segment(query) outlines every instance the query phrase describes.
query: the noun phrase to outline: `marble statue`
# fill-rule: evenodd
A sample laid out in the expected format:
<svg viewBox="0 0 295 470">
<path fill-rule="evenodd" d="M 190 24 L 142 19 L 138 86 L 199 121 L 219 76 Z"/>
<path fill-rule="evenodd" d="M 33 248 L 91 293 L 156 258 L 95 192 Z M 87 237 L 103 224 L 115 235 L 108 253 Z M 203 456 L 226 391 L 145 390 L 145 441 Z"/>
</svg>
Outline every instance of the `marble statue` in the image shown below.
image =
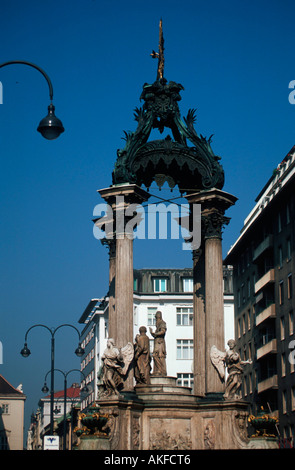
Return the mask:
<svg viewBox="0 0 295 470">
<path fill-rule="evenodd" d="M 153 371 L 152 375 L 157 376 L 167 376 L 166 363 L 166 348 L 165 337 L 167 329 L 165 321 L 162 318 L 162 312 L 157 311 L 155 315 L 156 319 L 156 329 L 154 333 L 150 327 L 150 332 L 154 339 L 154 348 L 152 356 L 153 356 Z"/>
<path fill-rule="evenodd" d="M 135 379 L 138 384 L 150 384 L 151 359 L 150 352 L 149 338 L 146 334 L 147 329 L 144 325 L 139 328 L 139 334 L 136 335 L 134 349 L 135 371 Z"/>
<path fill-rule="evenodd" d="M 239 354 L 235 349 L 236 344 L 234 340 L 232 339 L 227 342 L 229 349 L 224 352 L 218 350 L 215 345 L 211 347 L 210 355 L 211 361 L 214 366 L 218 372 L 221 381 L 225 381 L 225 377 L 226 367 L 228 373 L 225 384 L 225 389 L 224 398 L 229 399 L 241 399 L 240 387 L 241 388 L 243 372 L 243 366 L 247 364 L 251 364 L 253 362 L 250 360 L 242 361 Z"/>
</svg>

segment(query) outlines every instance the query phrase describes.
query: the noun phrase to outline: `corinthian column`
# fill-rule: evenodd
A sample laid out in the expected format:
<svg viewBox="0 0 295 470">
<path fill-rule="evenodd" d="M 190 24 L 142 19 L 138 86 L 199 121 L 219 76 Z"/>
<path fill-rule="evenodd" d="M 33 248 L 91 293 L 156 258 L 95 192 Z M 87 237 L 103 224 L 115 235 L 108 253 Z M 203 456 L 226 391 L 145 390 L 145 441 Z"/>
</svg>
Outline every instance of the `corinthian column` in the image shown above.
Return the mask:
<svg viewBox="0 0 295 470">
<path fill-rule="evenodd" d="M 133 344 L 133 239 L 133 230 L 139 222 L 136 218 L 136 223 L 132 223 L 132 218 L 135 219 L 136 206 L 147 200 L 149 196 L 149 194 L 136 185 L 126 184 L 99 190 L 99 193 L 112 208 L 114 225 L 113 229 L 115 245 L 115 256 L 110 263 L 110 272 L 109 279 L 112 280 L 114 290 L 112 290 L 112 304 L 109 309 L 109 324 L 111 329 L 108 336 L 113 338 L 117 347 L 120 348 L 126 346 L 129 341 Z M 124 390 L 132 390 L 134 386 L 133 379 L 133 370 L 130 370 L 124 384 Z"/>
<path fill-rule="evenodd" d="M 224 385 L 221 381 L 216 370 L 211 364 L 210 355 L 211 348 L 214 344 L 219 350 L 224 351 L 224 310 L 223 287 L 223 269 L 222 250 L 221 231 L 223 224 L 228 222 L 223 216 L 220 210 L 214 208 L 208 211 L 205 209 L 203 217 L 205 224 L 205 288 L 206 310 L 206 394 L 224 393 Z"/>
<path fill-rule="evenodd" d="M 224 392 L 224 386 L 216 370 L 211 363 L 210 354 L 211 348 L 214 344 L 219 350 L 224 351 L 224 316 L 223 293 L 223 270 L 222 247 L 222 227 L 229 222 L 229 218 L 224 216 L 225 211 L 236 202 L 236 197 L 215 188 L 210 190 L 188 195 L 187 198 L 190 204 L 201 204 L 202 230 L 202 243 L 203 251 L 202 258 L 194 267 L 195 290 L 194 307 L 195 322 L 194 335 L 194 348 L 200 348 L 199 352 L 194 352 L 194 359 L 200 363 L 194 365 L 194 375 L 199 384 L 195 384 L 195 394 L 198 390 L 202 396 L 204 389 L 207 396 L 211 396 Z M 205 296 L 204 303 L 202 298 L 203 294 Z M 202 306 L 205 305 L 205 314 Z"/>
</svg>

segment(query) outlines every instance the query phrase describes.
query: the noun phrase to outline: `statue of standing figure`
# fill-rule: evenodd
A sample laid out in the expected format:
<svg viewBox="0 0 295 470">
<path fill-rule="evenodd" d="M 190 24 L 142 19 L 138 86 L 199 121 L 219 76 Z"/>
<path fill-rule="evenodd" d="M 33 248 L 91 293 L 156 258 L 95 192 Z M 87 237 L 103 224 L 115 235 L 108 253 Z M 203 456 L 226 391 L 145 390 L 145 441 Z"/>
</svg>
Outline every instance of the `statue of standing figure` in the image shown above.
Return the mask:
<svg viewBox="0 0 295 470">
<path fill-rule="evenodd" d="M 135 370 L 134 368 L 136 382 L 139 384 L 150 384 L 151 359 L 150 352 L 149 338 L 146 334 L 147 329 L 144 325 L 139 328 L 139 334 L 137 334 L 135 340 L 134 350 Z"/>
<path fill-rule="evenodd" d="M 154 348 L 152 356 L 153 356 L 153 371 L 152 375 L 157 376 L 167 376 L 166 361 L 166 348 L 165 337 L 167 329 L 166 323 L 162 318 L 162 311 L 157 311 L 155 315 L 156 319 L 156 329 L 154 333 L 150 327 L 150 332 L 154 339 Z"/>
</svg>

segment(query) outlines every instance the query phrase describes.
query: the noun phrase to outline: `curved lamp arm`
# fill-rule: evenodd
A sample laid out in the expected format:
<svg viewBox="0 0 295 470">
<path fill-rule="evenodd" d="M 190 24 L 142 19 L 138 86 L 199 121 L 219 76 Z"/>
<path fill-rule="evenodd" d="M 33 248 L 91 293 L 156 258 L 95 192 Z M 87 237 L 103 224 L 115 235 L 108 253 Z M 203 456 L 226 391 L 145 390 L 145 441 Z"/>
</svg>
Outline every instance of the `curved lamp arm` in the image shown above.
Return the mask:
<svg viewBox="0 0 295 470">
<path fill-rule="evenodd" d="M 51 102 L 52 102 L 53 98 L 53 89 L 51 81 L 49 77 L 44 70 L 35 64 L 32 63 L 27 61 L 17 61 L 13 60 L 15 61 L 8 61 L 1 64 L 0 63 L 0 68 L 10 65 L 19 64 L 27 65 L 36 69 L 44 76 L 48 84 L 49 88 L 49 94 Z"/>
<path fill-rule="evenodd" d="M 48 115 L 41 120 L 37 129 L 45 139 L 49 140 L 53 140 L 57 138 L 60 134 L 64 132 L 64 128 L 62 123 L 60 119 L 56 117 L 54 112 L 56 107 L 52 104 L 53 96 L 53 89 L 51 81 L 49 77 L 45 71 L 37 65 L 27 61 L 17 60 L 9 61 L 0 64 L 0 68 L 5 66 L 17 64 L 26 65 L 34 68 L 40 72 L 43 75 L 47 82 L 49 87 L 49 95 L 51 103 L 48 107 Z"/>
</svg>

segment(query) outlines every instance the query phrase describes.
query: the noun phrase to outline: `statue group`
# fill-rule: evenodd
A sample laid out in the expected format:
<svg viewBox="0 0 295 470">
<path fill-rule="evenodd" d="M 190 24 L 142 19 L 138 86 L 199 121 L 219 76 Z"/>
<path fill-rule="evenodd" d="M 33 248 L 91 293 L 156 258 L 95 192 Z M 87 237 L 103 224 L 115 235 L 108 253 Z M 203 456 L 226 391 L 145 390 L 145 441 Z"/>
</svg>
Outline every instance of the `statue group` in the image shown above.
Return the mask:
<svg viewBox="0 0 295 470">
<path fill-rule="evenodd" d="M 167 329 L 166 324 L 162 317 L 162 313 L 158 310 L 155 315 L 156 323 L 156 328 L 154 332 L 150 327 L 150 333 L 154 340 L 154 346 L 152 355 L 150 351 L 150 340 L 147 334 L 147 330 L 145 326 L 139 327 L 139 334 L 136 335 L 134 345 L 130 341 L 124 348 L 117 348 L 114 339 L 108 338 L 107 345 L 102 357 L 102 367 L 100 375 L 102 379 L 102 389 L 101 398 L 114 397 L 120 397 L 120 389 L 123 389 L 124 380 L 133 364 L 134 368 L 134 375 L 137 384 L 150 384 L 150 376 L 167 376 L 166 359 L 166 348 L 165 337 Z M 153 361 L 153 372 L 151 372 L 152 368 L 152 359 Z"/>
<path fill-rule="evenodd" d="M 137 384 L 150 385 L 150 376 L 167 376 L 166 359 L 166 344 L 165 339 L 167 328 L 166 323 L 162 317 L 162 312 L 157 311 L 155 315 L 155 331 L 150 327 L 150 335 L 154 338 L 153 353 L 150 352 L 150 340 L 147 334 L 147 327 L 141 326 L 133 344 L 130 342 L 123 348 L 117 348 L 114 339 L 108 338 L 107 345 L 102 357 L 102 369 L 101 373 L 103 389 L 101 394 L 101 398 L 119 396 L 125 380 L 131 367 L 134 367 L 134 376 Z M 241 399 L 240 391 L 242 380 L 244 366 L 252 361 L 242 361 L 239 354 L 235 348 L 236 345 L 234 340 L 229 340 L 228 345 L 229 349 L 226 351 L 217 350 L 216 346 L 212 346 L 210 355 L 212 364 L 216 369 L 219 375 L 221 381 L 225 382 L 225 388 L 224 399 Z"/>
</svg>

